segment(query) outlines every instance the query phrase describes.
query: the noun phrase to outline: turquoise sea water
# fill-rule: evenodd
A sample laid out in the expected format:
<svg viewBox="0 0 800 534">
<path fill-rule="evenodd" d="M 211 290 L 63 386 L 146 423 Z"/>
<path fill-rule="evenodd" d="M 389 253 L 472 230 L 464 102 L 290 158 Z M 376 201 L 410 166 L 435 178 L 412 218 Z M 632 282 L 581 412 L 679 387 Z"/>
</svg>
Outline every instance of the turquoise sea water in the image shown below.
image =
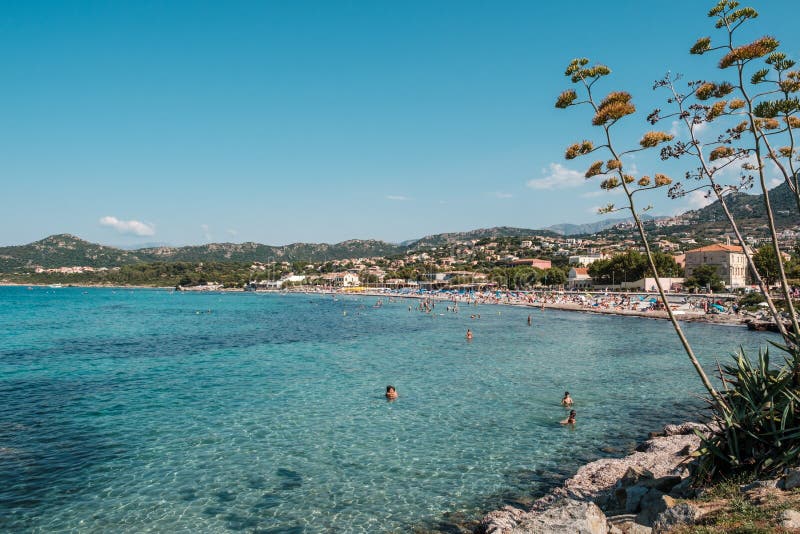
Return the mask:
<svg viewBox="0 0 800 534">
<path fill-rule="evenodd" d="M 702 390 L 667 321 L 493 306 L 462 307 L 459 314 L 447 313 L 443 302 L 429 315 L 407 309 L 417 303 L 405 300 L 374 308 L 375 297 L 237 294 L 185 294 L 159 290 L 0 288 L 0 531 L 47 532 L 408 532 L 414 529 L 447 531 L 451 522 L 469 519 L 509 501 L 528 500 L 591 459 L 616 453 L 658 426 L 695 415 Z M 688 323 L 686 330 L 706 366 L 741 345 L 753 350 L 768 337 L 738 328 Z M 557 424 L 566 414 L 558 401 L 567 388 L 575 399 L 579 422 L 574 430 Z M 391 404 L 382 397 L 386 384 L 395 384 L 401 397 Z M 476 334 L 469 344 L 463 337 L 468 327 Z"/>
</svg>

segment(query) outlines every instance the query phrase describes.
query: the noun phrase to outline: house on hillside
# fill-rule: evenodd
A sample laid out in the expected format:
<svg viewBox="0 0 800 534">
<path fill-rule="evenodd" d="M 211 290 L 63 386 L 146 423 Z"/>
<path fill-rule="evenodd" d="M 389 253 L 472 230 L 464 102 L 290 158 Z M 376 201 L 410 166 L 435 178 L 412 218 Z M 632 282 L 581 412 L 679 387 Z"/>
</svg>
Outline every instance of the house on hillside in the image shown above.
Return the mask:
<svg viewBox="0 0 800 534">
<path fill-rule="evenodd" d="M 568 262 L 571 265 L 576 265 L 580 267 L 585 267 L 592 264 L 596 261 L 603 259 L 607 259 L 607 255 L 600 253 L 595 254 L 581 255 L 574 255 L 569 257 Z"/>
<path fill-rule="evenodd" d="M 685 253 L 685 273 L 687 278 L 691 277 L 696 268 L 703 265 L 713 265 L 726 288 L 739 288 L 747 285 L 748 272 L 745 254 L 741 246 L 726 244 L 715 244 L 690 250 Z"/>
<path fill-rule="evenodd" d="M 516 259 L 510 262 L 510 265 L 515 266 L 526 265 L 535 268 L 546 270 L 552 267 L 551 261 L 549 260 L 530 258 L 525 258 L 521 259 Z"/>
</svg>

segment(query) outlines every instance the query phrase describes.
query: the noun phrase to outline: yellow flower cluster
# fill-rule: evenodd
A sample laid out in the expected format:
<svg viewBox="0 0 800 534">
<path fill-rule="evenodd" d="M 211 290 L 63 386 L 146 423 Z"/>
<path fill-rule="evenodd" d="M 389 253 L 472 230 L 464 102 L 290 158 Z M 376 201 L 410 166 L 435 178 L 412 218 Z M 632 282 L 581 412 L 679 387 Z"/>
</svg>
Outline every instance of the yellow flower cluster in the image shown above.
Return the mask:
<svg viewBox="0 0 800 534">
<path fill-rule="evenodd" d="M 610 190 L 615 188 L 620 185 L 619 179 L 615 177 L 611 177 L 601 182 L 600 187 L 605 190 Z"/>
<path fill-rule="evenodd" d="M 718 117 L 724 113 L 727 102 L 723 100 L 721 100 L 714 103 L 708 110 L 706 115 L 706 119 L 710 121 Z"/>
<path fill-rule="evenodd" d="M 672 183 L 672 179 L 665 175 L 664 174 L 656 173 L 654 177 L 655 185 L 658 187 L 671 184 Z"/>
<path fill-rule="evenodd" d="M 568 148 L 565 154 L 565 158 L 569 160 L 574 159 L 580 155 L 584 155 L 591 152 L 594 149 L 592 141 L 584 140 L 583 142 L 574 144 L 569 147 Z"/>
<path fill-rule="evenodd" d="M 733 65 L 739 61 L 743 61 L 763 57 L 775 50 L 779 45 L 778 39 L 768 36 L 760 38 L 753 42 L 733 49 L 720 59 L 719 68 L 724 69 Z"/>
<path fill-rule="evenodd" d="M 715 160 L 732 156 L 735 152 L 733 148 L 725 146 L 715 147 L 710 153 L 709 156 L 710 162 Z"/>
<path fill-rule="evenodd" d="M 674 136 L 665 132 L 651 131 L 644 134 L 639 144 L 644 148 L 649 148 L 657 146 L 659 143 L 671 141 L 674 137 Z"/>
<path fill-rule="evenodd" d="M 617 91 L 609 94 L 600 104 L 592 121 L 593 125 L 601 125 L 613 122 L 627 115 L 635 113 L 635 107 L 631 102 L 632 97 L 629 93 L 622 91 Z"/>
<path fill-rule="evenodd" d="M 589 168 L 585 174 L 585 176 L 587 179 L 602 173 L 604 172 L 602 170 L 603 162 L 601 159 L 601 161 L 597 161 L 592 164 Z"/>
<path fill-rule="evenodd" d="M 558 108 L 563 109 L 571 105 L 577 97 L 576 91 L 571 89 L 565 91 L 560 94 L 555 105 Z"/>
</svg>

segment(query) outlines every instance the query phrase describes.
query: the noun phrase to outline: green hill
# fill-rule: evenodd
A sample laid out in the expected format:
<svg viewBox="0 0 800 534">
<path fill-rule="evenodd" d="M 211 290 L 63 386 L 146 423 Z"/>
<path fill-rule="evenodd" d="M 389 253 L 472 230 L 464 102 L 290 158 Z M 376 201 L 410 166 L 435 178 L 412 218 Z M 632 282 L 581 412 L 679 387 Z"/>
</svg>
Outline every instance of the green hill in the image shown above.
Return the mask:
<svg viewBox="0 0 800 534">
<path fill-rule="evenodd" d="M 37 265 L 46 268 L 52 268 L 64 266 L 73 266 L 110 267 L 138 263 L 151 260 L 134 251 L 127 251 L 88 242 L 70 234 L 60 234 L 50 236 L 27 245 L 18 246 L 0 247 L 0 271 L 6 272 L 23 269 L 30 269 Z"/>
<path fill-rule="evenodd" d="M 740 221 L 756 221 L 761 224 L 766 224 L 766 212 L 763 200 L 763 194 L 749 194 L 741 192 L 732 193 L 726 197 L 726 203 L 734 217 Z M 777 223 L 781 226 L 798 224 L 797 206 L 794 195 L 785 182 L 769 191 L 769 197 Z M 715 202 L 698 210 L 690 211 L 685 214 L 686 218 L 691 218 L 703 223 L 721 222 L 728 223 L 719 200 Z"/>
<path fill-rule="evenodd" d="M 299 243 L 283 246 L 272 246 L 249 242 L 240 244 L 228 243 L 215 243 L 195 246 L 146 248 L 135 250 L 126 250 L 91 243 L 69 234 L 60 234 L 51 236 L 27 245 L 0 247 L 0 272 L 31 270 L 35 267 L 52 268 L 68 266 L 90 266 L 96 268 L 108 268 L 141 263 L 158 262 L 244 262 L 294 261 L 298 260 L 321 261 L 362 257 L 387 256 L 401 253 L 407 249 L 401 246 L 374 240 L 350 240 L 335 244 L 313 244 Z"/>
</svg>

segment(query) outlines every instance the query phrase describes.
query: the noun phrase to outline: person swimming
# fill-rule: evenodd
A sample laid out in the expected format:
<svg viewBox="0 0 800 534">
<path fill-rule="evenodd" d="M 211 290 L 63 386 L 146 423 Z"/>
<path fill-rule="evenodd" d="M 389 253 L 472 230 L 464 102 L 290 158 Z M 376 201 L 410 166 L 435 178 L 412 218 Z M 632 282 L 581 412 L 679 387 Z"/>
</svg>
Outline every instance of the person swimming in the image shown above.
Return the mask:
<svg viewBox="0 0 800 534">
<path fill-rule="evenodd" d="M 575 410 L 571 410 L 567 419 L 560 421 L 561 426 L 562 425 L 574 425 L 576 422 L 576 412 Z"/>
<path fill-rule="evenodd" d="M 471 330 L 469 329 L 467 329 L 466 335 L 466 339 L 468 340 L 472 340 L 473 338 L 473 334 Z"/>
<path fill-rule="evenodd" d="M 389 400 L 393 400 L 397 399 L 398 395 L 394 386 L 390 385 L 387 385 L 386 390 L 385 397 Z"/>
<path fill-rule="evenodd" d="M 570 407 L 573 405 L 573 401 L 568 391 L 565 391 L 564 396 L 562 399 L 561 404 L 566 407 Z"/>
</svg>

